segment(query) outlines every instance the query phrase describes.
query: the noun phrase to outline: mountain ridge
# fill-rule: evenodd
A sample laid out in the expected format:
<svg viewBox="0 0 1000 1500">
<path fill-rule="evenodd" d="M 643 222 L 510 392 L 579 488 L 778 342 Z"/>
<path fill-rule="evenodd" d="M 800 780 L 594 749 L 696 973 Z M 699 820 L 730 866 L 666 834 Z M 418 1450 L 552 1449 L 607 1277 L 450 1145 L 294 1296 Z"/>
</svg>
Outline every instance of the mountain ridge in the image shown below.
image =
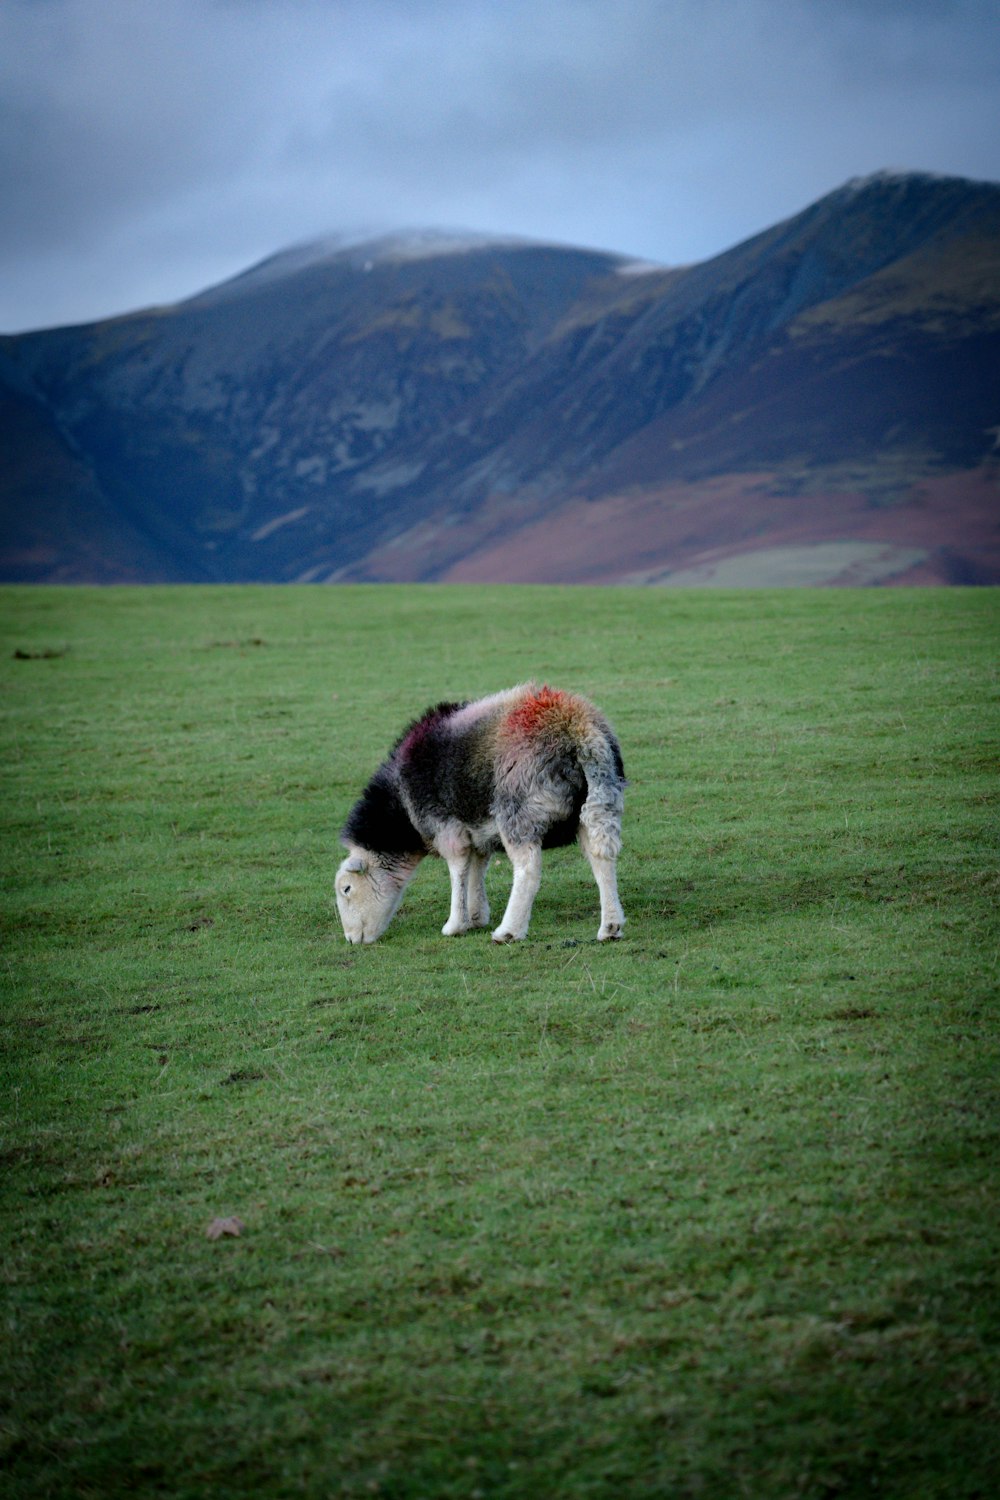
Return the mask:
<svg viewBox="0 0 1000 1500">
<path fill-rule="evenodd" d="M 32 581 L 208 581 L 469 578 L 682 582 L 753 576 L 752 557 L 790 548 L 814 552 L 788 567 L 820 580 L 1000 582 L 1000 541 L 989 497 L 996 495 L 1000 407 L 1000 186 L 926 174 L 883 173 L 851 181 L 787 220 L 700 264 L 661 268 L 610 252 L 450 230 L 404 230 L 371 238 L 333 237 L 283 251 L 183 302 L 98 323 L 0 338 L 1 576 Z"/>
</svg>

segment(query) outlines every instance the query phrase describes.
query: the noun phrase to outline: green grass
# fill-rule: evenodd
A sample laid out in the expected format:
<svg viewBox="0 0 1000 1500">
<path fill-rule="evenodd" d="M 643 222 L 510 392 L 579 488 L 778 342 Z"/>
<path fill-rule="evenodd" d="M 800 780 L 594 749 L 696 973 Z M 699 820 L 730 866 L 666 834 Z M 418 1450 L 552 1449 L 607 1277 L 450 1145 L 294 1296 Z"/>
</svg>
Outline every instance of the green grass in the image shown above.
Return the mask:
<svg viewBox="0 0 1000 1500">
<path fill-rule="evenodd" d="M 3 814 L 2 1351 L 0 1455 L 10 1496 L 186 1496 L 593 1497 L 992 1496 L 1000 1466 L 998 1359 L 998 596 L 991 591 L 717 592 L 462 589 L 2 590 L 0 594 Z M 429 701 L 490 691 L 533 675 L 592 695 L 617 725 L 630 777 L 620 886 L 630 922 L 622 944 L 596 944 L 597 893 L 577 850 L 549 854 L 528 943 L 496 949 L 484 933 L 446 940 L 447 872 L 428 862 L 384 941 L 360 952 L 342 943 L 331 896 L 341 819 L 401 726 Z M 246 1225 L 240 1238 L 207 1239 L 211 1219 L 235 1213 Z M 496 860 L 490 899 L 501 910 L 510 872 Z"/>
</svg>

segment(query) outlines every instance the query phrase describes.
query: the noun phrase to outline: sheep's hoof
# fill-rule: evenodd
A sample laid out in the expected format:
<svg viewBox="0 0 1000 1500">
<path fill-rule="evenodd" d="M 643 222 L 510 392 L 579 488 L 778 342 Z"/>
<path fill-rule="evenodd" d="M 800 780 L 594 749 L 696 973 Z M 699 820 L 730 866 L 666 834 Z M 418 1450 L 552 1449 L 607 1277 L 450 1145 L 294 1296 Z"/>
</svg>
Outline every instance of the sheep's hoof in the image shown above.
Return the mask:
<svg viewBox="0 0 1000 1500">
<path fill-rule="evenodd" d="M 452 924 L 450 921 L 441 928 L 442 935 L 449 936 L 453 936 L 464 935 L 469 929 L 467 925 Z"/>
<path fill-rule="evenodd" d="M 623 936 L 623 923 L 617 922 L 609 922 L 601 927 L 598 933 L 598 941 L 603 941 L 619 939 Z"/>
<path fill-rule="evenodd" d="M 492 933 L 492 941 L 496 944 L 504 944 L 514 942 L 519 940 L 516 934 L 498 929 Z"/>
</svg>

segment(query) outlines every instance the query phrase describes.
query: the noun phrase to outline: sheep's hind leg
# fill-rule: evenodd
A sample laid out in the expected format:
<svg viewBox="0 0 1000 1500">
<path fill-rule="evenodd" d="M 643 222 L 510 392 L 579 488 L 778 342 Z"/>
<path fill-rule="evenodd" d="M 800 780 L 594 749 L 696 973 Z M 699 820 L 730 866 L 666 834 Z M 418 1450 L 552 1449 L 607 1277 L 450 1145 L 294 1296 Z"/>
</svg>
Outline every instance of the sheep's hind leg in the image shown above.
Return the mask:
<svg viewBox="0 0 1000 1500">
<path fill-rule="evenodd" d="M 541 878 L 541 849 L 539 845 L 511 845 L 505 842 L 505 848 L 511 860 L 514 872 L 513 884 L 504 917 L 499 927 L 492 934 L 493 941 L 499 943 L 522 940 L 527 934 L 533 903 L 539 887 Z"/>
<path fill-rule="evenodd" d="M 616 855 L 606 852 L 617 840 L 604 840 L 590 832 L 585 824 L 581 824 L 579 840 L 582 849 L 590 865 L 599 890 L 601 914 L 601 920 L 597 938 L 601 941 L 620 938 L 626 921 L 617 888 Z M 598 852 L 603 847 L 605 852 Z"/>
</svg>

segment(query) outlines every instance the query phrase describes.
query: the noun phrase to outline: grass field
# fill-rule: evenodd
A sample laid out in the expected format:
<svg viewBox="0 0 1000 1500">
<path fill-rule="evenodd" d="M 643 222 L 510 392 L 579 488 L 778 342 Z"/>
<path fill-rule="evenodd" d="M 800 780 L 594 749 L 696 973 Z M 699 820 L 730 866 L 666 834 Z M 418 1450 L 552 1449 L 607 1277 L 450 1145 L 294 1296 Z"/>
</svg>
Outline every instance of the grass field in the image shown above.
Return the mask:
<svg viewBox="0 0 1000 1500">
<path fill-rule="evenodd" d="M 385 588 L 0 591 L 3 782 L 2 1356 L 0 1457 L 10 1497 L 200 1496 L 579 1497 L 993 1496 L 1000 1471 L 997 936 L 1000 599 L 995 591 L 720 592 Z M 549 853 L 528 942 L 498 949 L 484 933 L 446 940 L 447 871 L 428 861 L 384 941 L 361 951 L 343 944 L 331 898 L 339 827 L 354 797 L 403 724 L 429 702 L 494 690 L 533 675 L 592 695 L 617 726 L 630 776 L 620 885 L 629 923 L 623 943 L 596 944 L 597 892 L 577 850 Z M 502 910 L 510 868 L 499 859 L 489 877 L 494 911 Z M 207 1237 L 214 1218 L 241 1219 L 240 1236 Z"/>
</svg>

